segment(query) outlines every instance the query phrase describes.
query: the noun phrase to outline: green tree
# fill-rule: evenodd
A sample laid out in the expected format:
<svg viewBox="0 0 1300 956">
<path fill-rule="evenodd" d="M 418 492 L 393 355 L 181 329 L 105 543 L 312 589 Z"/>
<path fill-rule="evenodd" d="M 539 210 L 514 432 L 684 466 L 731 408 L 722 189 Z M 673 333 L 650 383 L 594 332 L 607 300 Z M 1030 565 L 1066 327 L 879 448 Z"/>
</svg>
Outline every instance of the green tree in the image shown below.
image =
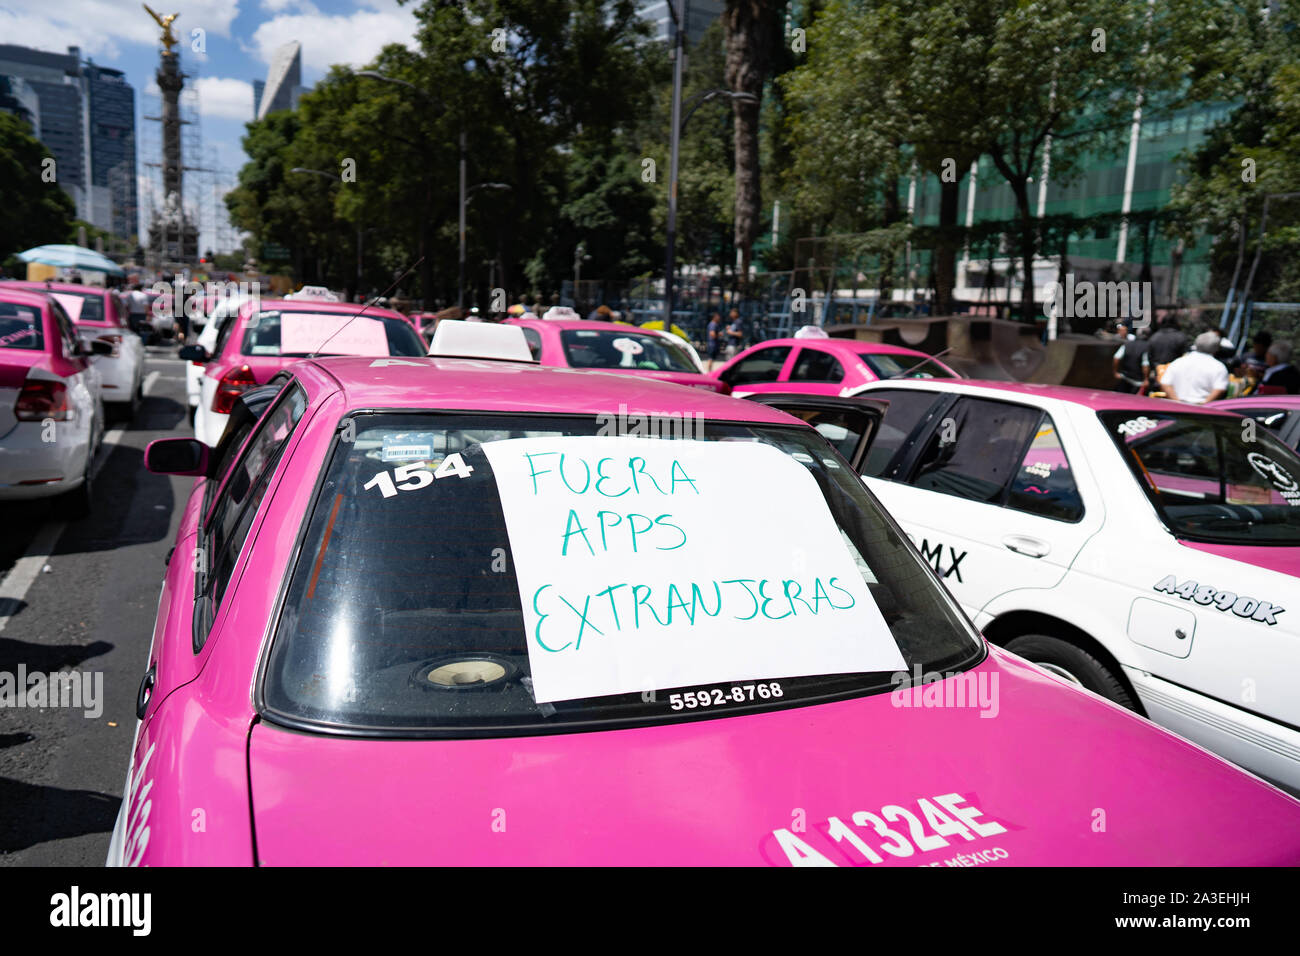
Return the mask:
<svg viewBox="0 0 1300 956">
<path fill-rule="evenodd" d="M 6 184 L 0 204 L 0 262 L 25 249 L 45 244 L 66 242 L 76 231 L 74 223 L 75 203 L 57 183 L 57 167 L 50 167 L 53 157 L 46 147 L 36 139 L 27 123 L 11 113 L 0 112 L 0 182 Z M 53 169 L 53 178 L 45 174 L 47 169 Z"/>
<path fill-rule="evenodd" d="M 1213 236 L 1211 284 L 1225 292 L 1237 271 L 1240 251 L 1245 250 L 1245 264 L 1237 278 L 1239 292 L 1255 255 L 1264 195 L 1300 191 L 1300 50 L 1300 2 L 1285 0 L 1272 9 L 1221 8 L 1203 33 L 1195 81 L 1202 96 L 1236 104 L 1226 120 L 1213 129 L 1186 159 L 1187 180 L 1175 187 L 1171 210 L 1178 216 L 1171 231 L 1188 242 L 1203 232 Z M 1269 203 L 1268 229 L 1251 293 L 1256 300 L 1295 300 L 1300 297 L 1300 201 L 1274 199 Z"/>
</svg>

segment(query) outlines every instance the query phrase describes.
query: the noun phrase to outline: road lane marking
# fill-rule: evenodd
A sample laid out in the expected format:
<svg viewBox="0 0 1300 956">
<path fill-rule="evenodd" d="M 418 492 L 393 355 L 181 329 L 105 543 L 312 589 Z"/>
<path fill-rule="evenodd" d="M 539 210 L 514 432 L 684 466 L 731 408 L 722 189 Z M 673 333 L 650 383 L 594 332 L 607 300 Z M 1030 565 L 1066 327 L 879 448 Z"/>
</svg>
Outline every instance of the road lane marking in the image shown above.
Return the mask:
<svg viewBox="0 0 1300 956">
<path fill-rule="evenodd" d="M 157 380 L 161 373 L 157 369 L 146 374 L 142 388 L 142 394 L 148 396 L 153 385 Z"/>
<path fill-rule="evenodd" d="M 26 551 L 0 583 L 0 632 L 2 632 L 11 616 L 17 611 L 28 590 L 47 562 L 67 525 L 66 521 L 49 521 L 39 529 Z M 115 428 L 105 434 L 101 447 L 92 466 L 92 478 L 97 475 L 124 433 L 123 428 Z"/>
</svg>

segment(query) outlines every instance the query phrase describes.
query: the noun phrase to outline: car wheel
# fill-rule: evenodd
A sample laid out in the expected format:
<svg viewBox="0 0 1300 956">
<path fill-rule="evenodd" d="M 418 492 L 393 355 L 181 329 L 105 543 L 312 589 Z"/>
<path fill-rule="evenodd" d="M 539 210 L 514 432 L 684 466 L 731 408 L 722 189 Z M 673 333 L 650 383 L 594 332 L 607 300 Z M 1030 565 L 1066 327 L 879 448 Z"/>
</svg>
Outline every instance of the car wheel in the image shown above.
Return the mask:
<svg viewBox="0 0 1300 956">
<path fill-rule="evenodd" d="M 86 519 L 90 514 L 92 509 L 93 491 L 92 478 L 94 454 L 88 451 L 86 468 L 82 485 L 64 495 L 66 512 L 71 519 Z"/>
<path fill-rule="evenodd" d="M 1137 709 L 1130 693 L 1112 670 L 1086 650 L 1062 639 L 1046 635 L 1028 634 L 1013 639 L 1005 645 L 1006 649 L 1032 662 L 1051 673 L 1100 695 L 1131 710 Z"/>
</svg>

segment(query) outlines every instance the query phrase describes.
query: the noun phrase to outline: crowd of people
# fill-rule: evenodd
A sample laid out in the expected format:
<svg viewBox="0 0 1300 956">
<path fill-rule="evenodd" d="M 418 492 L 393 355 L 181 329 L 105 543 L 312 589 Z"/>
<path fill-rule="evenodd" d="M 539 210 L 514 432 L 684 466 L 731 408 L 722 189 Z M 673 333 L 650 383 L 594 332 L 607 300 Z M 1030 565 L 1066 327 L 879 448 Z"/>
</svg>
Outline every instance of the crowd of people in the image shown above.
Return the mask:
<svg viewBox="0 0 1300 956">
<path fill-rule="evenodd" d="M 1115 329 L 1121 343 L 1113 355 L 1114 388 L 1119 391 L 1152 395 L 1196 404 L 1254 394 L 1300 394 L 1300 371 L 1292 363 L 1293 345 L 1262 330 L 1253 335 L 1249 349 L 1238 350 L 1222 330 L 1210 328 L 1192 336 L 1182 328 L 1177 316 L 1166 316 L 1152 333 L 1145 329 L 1135 334 L 1122 324 Z"/>
</svg>

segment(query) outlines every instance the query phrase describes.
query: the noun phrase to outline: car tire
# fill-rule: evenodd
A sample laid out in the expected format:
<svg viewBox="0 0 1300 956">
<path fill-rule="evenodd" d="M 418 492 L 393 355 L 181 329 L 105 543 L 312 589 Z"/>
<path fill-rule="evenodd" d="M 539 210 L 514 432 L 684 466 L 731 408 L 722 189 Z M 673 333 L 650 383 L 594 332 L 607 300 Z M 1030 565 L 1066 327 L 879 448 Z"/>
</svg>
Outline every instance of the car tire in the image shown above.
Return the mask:
<svg viewBox="0 0 1300 956">
<path fill-rule="evenodd" d="M 1056 637 L 1038 634 L 1026 634 L 1007 642 L 1004 648 L 1056 675 L 1079 685 L 1131 710 L 1138 710 L 1131 694 L 1113 670 L 1082 647 Z"/>
<path fill-rule="evenodd" d="M 65 509 L 69 518 L 76 520 L 85 519 L 91 514 L 93 497 L 93 489 L 92 478 L 94 454 L 88 451 L 86 468 L 82 484 L 64 495 Z"/>
</svg>

